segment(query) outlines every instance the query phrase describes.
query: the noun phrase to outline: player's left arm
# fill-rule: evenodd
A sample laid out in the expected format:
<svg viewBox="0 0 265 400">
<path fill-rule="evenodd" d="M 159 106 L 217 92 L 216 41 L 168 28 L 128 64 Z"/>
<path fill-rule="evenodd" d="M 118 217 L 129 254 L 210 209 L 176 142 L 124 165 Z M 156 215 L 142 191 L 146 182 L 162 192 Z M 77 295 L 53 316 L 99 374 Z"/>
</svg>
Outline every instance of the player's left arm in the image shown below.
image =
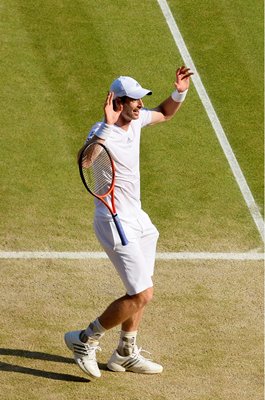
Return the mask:
<svg viewBox="0 0 265 400">
<path fill-rule="evenodd" d="M 113 101 L 114 93 L 112 92 L 108 92 L 104 105 L 104 111 L 105 119 L 104 117 L 105 124 L 111 125 L 116 123 L 122 111 L 123 107 L 122 103 L 117 104 L 115 110 L 113 107 Z M 99 132 L 103 133 L 101 129 L 96 129 L 94 133 L 93 131 L 93 127 L 92 130 L 89 135 L 88 139 L 78 152 L 77 156 L 77 160 L 79 163 L 79 160 L 80 156 L 85 148 L 90 144 L 97 141 L 98 142 L 102 144 L 104 144 L 105 140 L 102 136 L 102 133 L 99 137 Z"/>
<path fill-rule="evenodd" d="M 193 74 L 188 67 L 187 69 L 184 65 L 176 70 L 176 79 L 174 84 L 176 90 L 172 94 L 172 95 L 165 100 L 159 105 L 155 108 L 151 109 L 152 113 L 151 125 L 166 121 L 171 119 L 179 109 L 183 101 L 184 100 L 190 84 L 190 78 Z"/>
</svg>

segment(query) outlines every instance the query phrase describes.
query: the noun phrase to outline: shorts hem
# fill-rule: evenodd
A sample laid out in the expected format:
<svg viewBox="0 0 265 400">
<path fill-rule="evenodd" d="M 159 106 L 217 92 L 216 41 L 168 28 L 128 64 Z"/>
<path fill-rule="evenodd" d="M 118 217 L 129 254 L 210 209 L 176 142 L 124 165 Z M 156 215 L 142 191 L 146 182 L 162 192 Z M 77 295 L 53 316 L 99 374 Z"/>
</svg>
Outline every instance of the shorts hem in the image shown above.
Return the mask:
<svg viewBox="0 0 265 400">
<path fill-rule="evenodd" d="M 144 291 L 148 289 L 153 288 L 153 283 L 152 285 L 148 285 L 140 289 L 132 290 L 134 289 L 130 290 L 130 294 L 128 290 L 126 292 L 127 295 L 132 296 L 139 294 Z"/>
</svg>

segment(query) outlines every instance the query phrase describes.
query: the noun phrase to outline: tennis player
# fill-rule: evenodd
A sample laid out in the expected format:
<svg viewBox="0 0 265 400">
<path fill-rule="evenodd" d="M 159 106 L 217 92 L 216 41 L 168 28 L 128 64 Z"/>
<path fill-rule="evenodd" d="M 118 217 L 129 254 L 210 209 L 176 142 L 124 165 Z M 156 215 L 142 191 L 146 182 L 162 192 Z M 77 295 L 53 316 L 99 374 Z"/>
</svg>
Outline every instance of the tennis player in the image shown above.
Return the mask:
<svg viewBox="0 0 265 400">
<path fill-rule="evenodd" d="M 182 66 L 176 70 L 175 89 L 171 95 L 153 110 L 144 108 L 143 100 L 144 96 L 153 94 L 150 90 L 143 88 L 133 77 L 121 76 L 112 83 L 104 105 L 104 122 L 96 123 L 90 131 L 86 143 L 96 141 L 102 142 L 109 150 L 114 160 L 116 168 L 115 199 L 115 205 L 129 243 L 123 246 L 109 210 L 101 201 L 96 201 L 94 223 L 95 232 L 98 239 L 117 271 L 125 287 L 125 295 L 111 303 L 100 316 L 90 323 L 86 329 L 69 332 L 65 334 L 65 342 L 67 346 L 73 353 L 75 361 L 84 372 L 93 377 L 101 377 L 96 358 L 96 352 L 100 350 L 99 343 L 106 331 L 121 324 L 121 331 L 118 345 L 107 364 L 109 369 L 116 372 L 132 371 L 130 372 L 153 374 L 162 372 L 162 366 L 144 357 L 136 343 L 137 334 L 146 305 L 150 302 L 153 296 L 153 285 L 152 278 L 154 270 L 156 246 L 159 234 L 149 217 L 142 209 L 140 198 L 139 152 L 141 128 L 163 122 L 171 119 L 179 109 L 186 96 L 189 86 L 192 73 L 189 68 Z"/>
</svg>

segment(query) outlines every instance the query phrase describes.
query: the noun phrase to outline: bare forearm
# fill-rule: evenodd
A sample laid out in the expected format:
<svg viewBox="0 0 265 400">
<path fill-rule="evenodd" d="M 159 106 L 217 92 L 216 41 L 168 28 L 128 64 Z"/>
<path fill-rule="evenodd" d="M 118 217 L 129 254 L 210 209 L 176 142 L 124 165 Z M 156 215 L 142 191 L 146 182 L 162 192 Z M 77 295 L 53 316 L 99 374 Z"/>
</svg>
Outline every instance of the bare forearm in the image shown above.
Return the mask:
<svg viewBox="0 0 265 400">
<path fill-rule="evenodd" d="M 165 100 L 158 106 L 154 109 L 152 110 L 161 113 L 164 117 L 164 119 L 165 121 L 171 119 L 176 113 L 180 108 L 182 103 L 180 102 L 175 102 L 172 98 L 171 96 Z"/>
<path fill-rule="evenodd" d="M 87 145 L 96 141 L 102 143 L 104 143 L 104 141 L 105 140 L 101 139 L 95 135 L 87 141 L 81 148 L 78 152 L 77 157 L 77 162 L 79 162 L 79 159 L 81 154 Z"/>
<path fill-rule="evenodd" d="M 190 81 L 190 76 L 194 74 L 186 67 L 182 66 L 182 67 L 177 69 L 176 73 L 175 90 L 171 95 L 171 96 L 166 99 L 162 103 L 152 110 L 153 111 L 152 120 L 152 125 L 160 122 L 166 121 L 172 118 L 176 113 L 180 109 L 181 105 L 185 98 L 188 90 Z"/>
</svg>

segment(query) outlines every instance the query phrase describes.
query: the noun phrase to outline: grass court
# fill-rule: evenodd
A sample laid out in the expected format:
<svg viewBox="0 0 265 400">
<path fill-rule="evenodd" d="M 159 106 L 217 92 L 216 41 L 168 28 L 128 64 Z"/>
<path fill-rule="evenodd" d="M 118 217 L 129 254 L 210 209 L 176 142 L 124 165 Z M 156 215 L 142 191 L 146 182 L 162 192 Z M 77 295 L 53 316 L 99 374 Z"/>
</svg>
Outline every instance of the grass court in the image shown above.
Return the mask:
<svg viewBox="0 0 265 400">
<path fill-rule="evenodd" d="M 108 333 L 103 340 L 99 360 L 102 370 L 102 379 L 91 382 L 75 365 L 63 342 L 64 331 L 82 328 L 111 301 L 123 294 L 123 288 L 108 260 L 44 260 L 0 259 L 2 277 L 0 347 L 1 399 L 10 400 L 126 399 L 133 400 L 262 400 L 263 393 L 263 262 L 255 260 L 157 260 L 154 301 L 149 305 L 139 333 L 139 344 L 151 352 L 153 359 L 164 364 L 162 376 L 146 376 L 129 373 L 115 374 L 106 370 L 106 363 L 118 339 L 118 328 Z M 131 75 L 154 93 L 143 101 L 148 109 L 155 106 L 172 93 L 176 67 L 182 65 L 182 60 L 156 0 L 134 1 L 80 0 L 74 1 L 4 0 L 0 6 L 2 39 L 0 73 L 1 95 L 1 251 L 101 251 L 92 228 L 93 202 L 82 187 L 76 163 L 76 155 L 93 123 L 102 119 L 104 102 L 110 83 L 120 75 Z M 143 129 L 141 145 L 141 189 L 143 206 L 160 232 L 158 252 L 188 252 L 263 253 L 264 245 L 236 182 L 193 84 L 192 83 L 186 101 L 174 119 L 167 123 Z M 264 208 L 263 172 L 264 168 L 263 121 L 263 6 L 261 0 L 250 1 L 206 0 L 202 2 L 169 0 L 168 3 L 262 215 Z"/>
</svg>

